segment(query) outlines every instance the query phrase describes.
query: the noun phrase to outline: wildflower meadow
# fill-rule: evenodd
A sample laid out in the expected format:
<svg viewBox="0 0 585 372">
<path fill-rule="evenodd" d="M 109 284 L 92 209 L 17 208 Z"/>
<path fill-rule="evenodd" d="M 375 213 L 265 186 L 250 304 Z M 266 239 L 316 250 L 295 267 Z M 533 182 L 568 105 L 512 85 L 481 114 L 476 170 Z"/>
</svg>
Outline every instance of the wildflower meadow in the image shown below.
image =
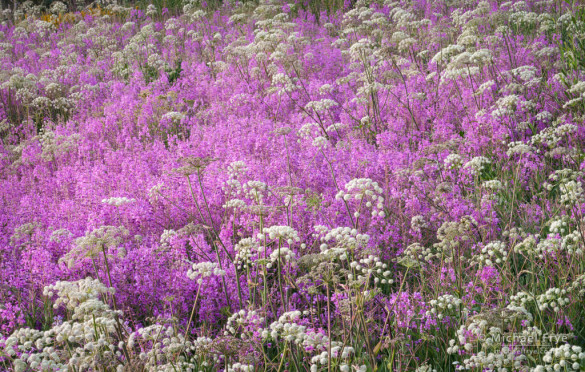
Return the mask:
<svg viewBox="0 0 585 372">
<path fill-rule="evenodd" d="M 0 13 L 0 371 L 135 372 L 298 372 L 585 371 L 585 2 L 573 0 L 353 0 L 183 0 L 75 2 L 14 1 Z"/>
</svg>

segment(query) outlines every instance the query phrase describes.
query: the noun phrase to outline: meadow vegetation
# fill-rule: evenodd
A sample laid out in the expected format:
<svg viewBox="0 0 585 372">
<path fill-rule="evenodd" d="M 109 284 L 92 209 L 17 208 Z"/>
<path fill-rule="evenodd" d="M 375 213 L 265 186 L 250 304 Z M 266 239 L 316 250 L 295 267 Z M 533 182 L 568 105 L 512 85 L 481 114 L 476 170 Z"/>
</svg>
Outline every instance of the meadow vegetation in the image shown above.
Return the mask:
<svg viewBox="0 0 585 372">
<path fill-rule="evenodd" d="M 283 371 L 585 371 L 585 123 L 585 8 L 578 2 L 550 0 L 507 1 L 493 0 L 379 0 L 286 2 L 282 0 L 237 1 L 157 0 L 147 3 L 98 3 L 73 10 L 59 1 L 47 7 L 26 1 L 0 15 L 0 369 L 10 371 L 224 371 L 228 372 Z"/>
</svg>

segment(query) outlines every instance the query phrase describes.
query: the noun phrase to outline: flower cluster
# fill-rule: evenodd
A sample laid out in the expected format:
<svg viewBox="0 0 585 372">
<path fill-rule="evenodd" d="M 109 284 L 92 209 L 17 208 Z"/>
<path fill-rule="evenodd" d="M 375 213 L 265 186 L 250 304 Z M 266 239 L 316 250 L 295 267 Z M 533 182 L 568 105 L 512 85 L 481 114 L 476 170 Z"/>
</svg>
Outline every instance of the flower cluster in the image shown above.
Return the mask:
<svg viewBox="0 0 585 372">
<path fill-rule="evenodd" d="M 540 311 L 544 311 L 549 308 L 558 313 L 563 307 L 569 303 L 569 299 L 566 297 L 567 291 L 564 289 L 554 288 L 550 288 L 543 294 L 537 296 L 536 300 L 538 307 Z"/>
<path fill-rule="evenodd" d="M 492 162 L 487 158 L 482 156 L 478 156 L 473 158 L 462 166 L 465 169 L 469 169 L 469 171 L 474 175 L 482 174 L 480 173 Z"/>
<path fill-rule="evenodd" d="M 499 241 L 495 241 L 487 244 L 482 248 L 479 254 L 473 257 L 473 261 L 478 263 L 480 267 L 487 266 L 499 266 L 505 263 L 508 259 L 508 251 L 505 243 Z"/>
<path fill-rule="evenodd" d="M 133 203 L 135 203 L 137 199 L 132 198 L 122 197 L 112 197 L 108 198 L 102 199 L 102 203 L 118 207 L 122 205 Z"/>
<path fill-rule="evenodd" d="M 359 203 L 357 209 L 354 213 L 354 217 L 358 218 L 361 214 L 361 211 L 364 206 L 371 213 L 372 217 L 378 216 L 383 217 L 385 216 L 384 207 L 384 198 L 382 195 L 383 191 L 376 181 L 365 178 L 364 178 L 350 180 L 345 186 L 346 191 L 340 190 L 335 197 L 338 200 L 348 201 L 352 199 Z"/>
<path fill-rule="evenodd" d="M 197 262 L 199 263 L 194 263 L 187 273 L 188 277 L 193 280 L 197 280 L 197 283 L 202 284 L 204 278 L 215 276 L 225 276 L 225 270 L 221 269 L 217 263 L 213 262 Z"/>
<path fill-rule="evenodd" d="M 546 364 L 535 367 L 534 371 L 538 372 L 566 370 L 569 371 L 579 371 L 585 362 L 585 353 L 583 353 L 581 347 L 573 345 L 566 344 L 559 347 L 553 348 L 547 351 L 543 359 Z"/>
<path fill-rule="evenodd" d="M 353 253 L 357 253 L 359 249 L 367 247 L 370 237 L 369 235 L 359 233 L 357 229 L 353 229 L 349 227 L 338 227 L 330 229 L 323 225 L 319 225 L 314 228 L 317 232 L 312 235 L 322 243 L 319 246 L 321 254 L 331 258 L 338 258 L 343 261 L 348 259 Z"/>
<path fill-rule="evenodd" d="M 460 305 L 462 304 L 462 300 L 452 295 L 446 294 L 448 295 L 440 295 L 437 299 L 431 300 L 429 304 L 431 308 L 427 313 L 427 316 L 434 315 L 439 319 L 443 319 L 447 315 L 452 314 L 460 310 Z"/>
<path fill-rule="evenodd" d="M 257 334 L 259 329 L 264 325 L 265 319 L 259 315 L 256 311 L 250 311 L 242 309 L 228 318 L 225 328 L 226 328 L 226 336 L 228 333 L 235 336 L 239 336 L 243 339 L 251 338 L 253 335 Z"/>
<path fill-rule="evenodd" d="M 371 282 L 375 285 L 393 284 L 393 279 L 389 279 L 391 275 L 391 271 L 387 270 L 388 266 L 380 260 L 377 256 L 369 255 L 368 257 L 360 259 L 357 261 L 352 261 L 349 266 L 353 269 L 354 273 L 349 275 L 349 279 L 351 280 L 355 277 L 358 282 L 366 283 Z"/>
</svg>

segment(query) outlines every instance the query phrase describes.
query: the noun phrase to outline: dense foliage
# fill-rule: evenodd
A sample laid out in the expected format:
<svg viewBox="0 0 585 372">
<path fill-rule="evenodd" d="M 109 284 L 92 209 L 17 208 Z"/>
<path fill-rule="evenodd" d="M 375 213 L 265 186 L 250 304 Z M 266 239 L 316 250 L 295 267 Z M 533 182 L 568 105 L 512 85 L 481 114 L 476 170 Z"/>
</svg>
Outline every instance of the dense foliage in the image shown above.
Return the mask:
<svg viewBox="0 0 585 372">
<path fill-rule="evenodd" d="M 64 3 L 53 2 L 47 12 L 30 2 L 2 12 L 0 36 L 0 369 L 19 371 L 412 371 L 577 371 L 585 369 L 585 195 L 583 189 L 585 174 L 585 9 L 578 4 L 549 0 L 532 1 L 406 0 L 287 3 L 277 0 L 206 6 L 206 2 L 184 1 L 179 15 L 159 7 L 94 6 L 70 13 Z"/>
</svg>

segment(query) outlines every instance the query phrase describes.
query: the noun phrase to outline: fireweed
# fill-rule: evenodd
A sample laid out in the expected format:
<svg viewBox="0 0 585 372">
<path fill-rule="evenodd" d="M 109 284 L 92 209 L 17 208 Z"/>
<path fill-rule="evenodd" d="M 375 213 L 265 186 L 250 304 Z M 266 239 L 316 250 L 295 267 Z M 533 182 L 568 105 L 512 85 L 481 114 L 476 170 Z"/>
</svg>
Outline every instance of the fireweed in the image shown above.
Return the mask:
<svg viewBox="0 0 585 372">
<path fill-rule="evenodd" d="M 576 371 L 585 369 L 585 235 L 585 152 L 585 9 L 578 1 L 347 1 L 339 12 L 328 0 L 316 18 L 314 2 L 272 0 L 228 2 L 212 8 L 199 1 L 184 0 L 181 15 L 150 5 L 144 11 L 103 1 L 74 13 L 62 1 L 45 8 L 27 0 L 0 15 L 0 369 L 15 371 L 228 371 Z M 558 334 L 569 335 L 561 343 L 533 341 L 554 340 Z"/>
</svg>

